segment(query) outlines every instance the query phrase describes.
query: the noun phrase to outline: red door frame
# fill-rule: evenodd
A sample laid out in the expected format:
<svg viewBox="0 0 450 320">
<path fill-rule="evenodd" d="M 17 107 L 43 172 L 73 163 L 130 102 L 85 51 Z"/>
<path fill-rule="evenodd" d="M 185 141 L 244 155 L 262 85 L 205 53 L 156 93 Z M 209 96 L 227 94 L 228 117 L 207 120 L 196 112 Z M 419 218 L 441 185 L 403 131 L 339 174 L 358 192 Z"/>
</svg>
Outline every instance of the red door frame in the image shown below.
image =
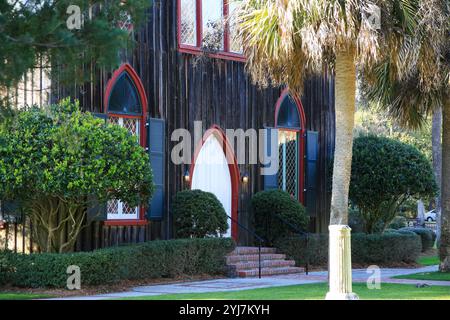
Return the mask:
<svg viewBox="0 0 450 320">
<path fill-rule="evenodd" d="M 189 184 L 190 188 L 192 183 L 193 177 L 194 169 L 197 158 L 205 142 L 211 135 L 214 135 L 222 146 L 225 155 L 227 160 L 229 169 L 232 187 L 232 197 L 231 216 L 234 220 L 231 224 L 231 235 L 234 240 L 238 242 L 238 224 L 234 221 L 238 221 L 238 205 L 239 195 L 240 177 L 240 173 L 234 151 L 229 143 L 225 133 L 218 125 L 214 125 L 204 133 L 202 140 L 198 144 L 195 149 L 192 163 L 190 167 L 190 172 L 189 174 L 191 178 Z"/>
<path fill-rule="evenodd" d="M 103 106 L 103 110 L 107 116 L 127 118 L 134 118 L 140 120 L 140 136 L 141 146 L 145 148 L 146 144 L 147 136 L 145 123 L 147 111 L 147 98 L 143 84 L 140 78 L 132 66 L 128 63 L 124 63 L 114 72 L 106 87 Z M 142 114 L 137 116 L 131 115 L 112 113 L 108 112 L 109 99 L 116 82 L 123 73 L 127 73 L 130 77 L 137 90 L 142 107 Z M 139 219 L 133 220 L 106 220 L 104 225 L 114 226 L 137 225 L 145 225 L 149 222 L 145 218 L 145 207 L 139 205 Z"/>
<path fill-rule="evenodd" d="M 279 110 L 284 99 L 289 98 L 289 96 L 293 98 L 299 114 L 300 118 L 300 129 L 280 128 L 286 131 L 291 131 L 299 133 L 299 152 L 298 157 L 299 161 L 298 176 L 299 176 L 298 187 L 299 192 L 298 195 L 298 200 L 305 206 L 304 191 L 304 174 L 305 158 L 304 160 L 305 151 L 306 119 L 303 107 L 300 98 L 296 95 L 291 94 L 288 88 L 285 88 L 282 92 L 279 99 L 277 101 L 275 111 L 275 128 L 278 128 L 278 118 Z"/>
</svg>

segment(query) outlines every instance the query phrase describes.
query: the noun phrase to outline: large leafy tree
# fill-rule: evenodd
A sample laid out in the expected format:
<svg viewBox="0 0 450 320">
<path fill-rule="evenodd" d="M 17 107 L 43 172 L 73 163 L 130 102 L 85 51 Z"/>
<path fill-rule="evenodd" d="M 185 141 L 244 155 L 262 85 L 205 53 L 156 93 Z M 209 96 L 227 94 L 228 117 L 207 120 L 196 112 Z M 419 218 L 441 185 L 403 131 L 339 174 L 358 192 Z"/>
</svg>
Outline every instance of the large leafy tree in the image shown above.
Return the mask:
<svg viewBox="0 0 450 320">
<path fill-rule="evenodd" d="M 417 31 L 401 49 L 400 53 L 405 66 L 400 68 L 385 60 L 374 68 L 365 70 L 369 86 L 366 90 L 370 99 L 379 102 L 379 106 L 388 111 L 390 115 L 405 127 L 416 128 L 420 127 L 431 113 L 439 113 L 442 108 L 442 172 L 440 189 L 441 193 L 441 237 L 439 250 L 441 262 L 440 267 L 442 271 L 450 272 L 450 13 L 449 2 L 445 0 L 422 0 L 420 10 L 419 23 L 420 27 Z"/>
<path fill-rule="evenodd" d="M 6 89 L 17 83 L 27 71 L 39 67 L 42 58 L 44 62 L 44 69 L 58 71 L 58 80 L 83 81 L 91 76 L 89 69 L 80 67 L 95 62 L 96 67 L 113 67 L 119 63 L 118 51 L 131 43 L 127 28 L 123 27 L 125 20 L 136 26 L 142 22 L 147 8 L 151 5 L 151 0 L 127 0 L 119 1 L 85 0 L 0 0 L 0 96 L 5 94 Z M 78 12 L 84 23 L 77 26 L 74 19 L 78 19 Z"/>
<path fill-rule="evenodd" d="M 20 111 L 7 130 L 0 132 L 0 198 L 4 200 L 13 200 L 20 204 L 25 214 L 31 218 L 34 236 L 43 252 L 71 252 L 81 228 L 85 225 L 87 208 L 98 208 L 111 199 L 120 199 L 130 206 L 147 205 L 153 192 L 152 174 L 147 153 L 139 144 L 135 136 L 130 135 L 127 130 L 116 125 L 108 124 L 88 113 L 80 112 L 78 104 L 70 103 L 68 98 L 59 104 L 42 109 L 34 107 L 28 110 Z"/>
<path fill-rule="evenodd" d="M 336 146 L 334 160 L 330 225 L 348 225 L 348 199 L 352 153 L 357 65 L 372 66 L 383 57 L 388 57 L 395 64 L 402 63 L 398 58 L 398 49 L 404 42 L 405 35 L 414 32 L 417 25 L 415 17 L 418 9 L 418 0 L 365 1 L 359 0 L 248 0 L 240 11 L 239 28 L 247 61 L 247 68 L 255 81 L 263 85 L 268 84 L 288 85 L 291 91 L 301 94 L 305 77 L 320 73 L 325 69 L 333 69 L 335 81 Z M 372 19 L 365 19 L 374 4 L 380 8 L 379 23 L 372 24 Z M 351 283 L 349 288 L 337 288 L 342 297 L 348 297 L 341 291 L 351 289 Z M 332 281 L 339 287 L 342 279 L 334 279 L 330 278 L 330 285 Z M 342 267 L 330 265 L 330 272 L 334 274 L 336 269 Z M 349 257 L 349 253 L 340 248 L 342 256 Z M 330 247 L 334 240 L 330 236 Z M 351 268 L 348 260 L 346 268 Z"/>
</svg>

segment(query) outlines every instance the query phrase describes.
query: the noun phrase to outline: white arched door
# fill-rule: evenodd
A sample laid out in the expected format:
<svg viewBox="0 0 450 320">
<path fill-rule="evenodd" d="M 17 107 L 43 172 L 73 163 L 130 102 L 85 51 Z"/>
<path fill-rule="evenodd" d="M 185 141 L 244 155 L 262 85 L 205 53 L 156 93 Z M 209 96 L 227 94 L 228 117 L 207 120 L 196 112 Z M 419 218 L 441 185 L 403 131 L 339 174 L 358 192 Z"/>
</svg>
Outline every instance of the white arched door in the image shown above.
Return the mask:
<svg viewBox="0 0 450 320">
<path fill-rule="evenodd" d="M 192 178 L 191 188 L 213 193 L 222 204 L 228 216 L 232 216 L 232 184 L 230 172 L 227 160 L 222 145 L 215 135 L 211 134 L 206 140 L 202 146 L 197 156 L 194 167 Z M 231 237 L 231 219 L 228 219 L 228 229 L 225 235 L 227 237 Z"/>
</svg>

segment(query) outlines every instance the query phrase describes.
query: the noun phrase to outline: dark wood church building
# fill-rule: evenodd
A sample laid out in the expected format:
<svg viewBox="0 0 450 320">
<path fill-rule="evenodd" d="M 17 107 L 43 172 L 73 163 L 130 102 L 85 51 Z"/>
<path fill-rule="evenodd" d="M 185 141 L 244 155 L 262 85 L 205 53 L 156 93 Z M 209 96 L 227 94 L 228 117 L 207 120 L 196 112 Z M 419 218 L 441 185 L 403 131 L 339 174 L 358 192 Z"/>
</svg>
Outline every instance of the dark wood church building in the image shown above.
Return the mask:
<svg viewBox="0 0 450 320">
<path fill-rule="evenodd" d="M 130 208 L 118 200 L 108 203 L 104 217 L 93 222 L 91 227 L 84 230 L 77 247 L 79 251 L 125 243 L 171 238 L 173 226 L 171 212 L 172 197 L 180 190 L 191 188 L 213 192 L 222 203 L 227 213 L 243 226 L 253 230 L 250 199 L 256 192 L 269 188 L 278 188 L 288 192 L 306 207 L 311 218 L 310 232 L 327 232 L 330 199 L 328 166 L 334 149 L 334 85 L 332 76 L 325 75 L 308 80 L 301 100 L 292 97 L 287 88 L 261 88 L 254 85 L 245 70 L 245 61 L 239 41 L 234 36 L 235 29 L 231 22 L 220 30 L 220 43 L 213 51 L 204 46 L 204 40 L 213 30 L 214 22 L 221 21 L 239 5 L 240 0 L 154 0 L 147 21 L 141 29 L 132 31 L 137 42 L 133 49 L 123 54 L 123 64 L 116 70 L 98 71 L 98 81 L 75 88 L 55 88 L 52 93 L 53 102 L 68 96 L 78 99 L 83 108 L 127 129 L 138 137 L 142 146 L 148 149 L 153 170 L 156 191 L 149 208 Z M 269 176 L 261 175 L 262 164 L 237 163 L 229 158 L 235 158 L 236 149 L 225 133 L 229 129 L 265 129 L 277 129 L 279 157 L 279 169 L 277 174 Z M 195 125 L 201 122 L 204 136 L 198 143 L 191 143 L 192 163 L 176 164 L 171 159 L 171 151 L 180 141 L 172 141 L 172 133 L 177 129 L 186 129 L 193 134 Z M 229 234 L 241 244 L 251 244 L 253 239 L 245 230 L 230 220 Z M 202 164 L 204 160 L 212 157 L 225 160 L 226 164 L 212 168 Z"/>
</svg>

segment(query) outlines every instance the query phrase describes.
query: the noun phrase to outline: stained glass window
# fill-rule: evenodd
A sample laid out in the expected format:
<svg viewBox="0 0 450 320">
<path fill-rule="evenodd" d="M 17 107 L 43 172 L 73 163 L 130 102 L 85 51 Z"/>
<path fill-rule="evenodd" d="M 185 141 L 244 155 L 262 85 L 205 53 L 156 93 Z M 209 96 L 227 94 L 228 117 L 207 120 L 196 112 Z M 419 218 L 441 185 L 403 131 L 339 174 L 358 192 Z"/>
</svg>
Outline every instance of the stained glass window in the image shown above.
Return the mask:
<svg viewBox="0 0 450 320">
<path fill-rule="evenodd" d="M 142 113 L 142 108 L 138 93 L 138 92 L 129 75 L 125 71 L 118 79 L 114 86 L 109 98 L 108 112 L 113 113 L 140 114 Z"/>
</svg>

